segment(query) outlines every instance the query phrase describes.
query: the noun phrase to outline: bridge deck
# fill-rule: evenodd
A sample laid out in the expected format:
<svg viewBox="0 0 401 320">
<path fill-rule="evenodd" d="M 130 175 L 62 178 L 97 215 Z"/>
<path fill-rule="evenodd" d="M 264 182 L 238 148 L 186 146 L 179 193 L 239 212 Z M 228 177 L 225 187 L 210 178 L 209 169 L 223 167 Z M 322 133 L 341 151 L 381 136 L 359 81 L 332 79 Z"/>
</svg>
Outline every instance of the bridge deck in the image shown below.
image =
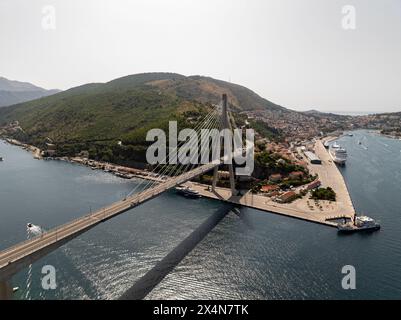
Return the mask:
<svg viewBox="0 0 401 320">
<path fill-rule="evenodd" d="M 50 230 L 44 234 L 23 242 L 5 250 L 0 253 L 0 281 L 9 278 L 23 268 L 64 244 L 75 237 L 100 223 L 131 209 L 155 197 L 168 190 L 184 183 L 199 175 L 209 171 L 220 164 L 218 163 L 210 163 L 201 166 L 177 177 L 169 179 L 151 188 L 120 201 L 115 202 L 109 206 L 60 226 Z"/>
</svg>

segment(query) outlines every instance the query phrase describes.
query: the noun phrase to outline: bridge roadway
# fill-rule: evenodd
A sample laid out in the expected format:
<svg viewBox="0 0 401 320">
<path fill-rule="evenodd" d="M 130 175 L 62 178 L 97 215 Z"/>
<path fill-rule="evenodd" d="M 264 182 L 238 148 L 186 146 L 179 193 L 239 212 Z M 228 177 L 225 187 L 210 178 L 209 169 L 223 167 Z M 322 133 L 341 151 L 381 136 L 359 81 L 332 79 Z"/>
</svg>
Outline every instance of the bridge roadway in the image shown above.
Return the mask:
<svg viewBox="0 0 401 320">
<path fill-rule="evenodd" d="M 210 163 L 200 166 L 188 172 L 176 177 L 167 180 L 153 187 L 122 200 L 115 202 L 109 206 L 60 226 L 50 230 L 34 238 L 27 240 L 5 250 L 0 253 L 0 281 L 6 281 L 18 272 L 30 264 L 34 262 L 86 231 L 92 228 L 98 224 L 118 215 L 156 197 L 169 189 L 173 188 L 186 182 L 201 174 L 209 171 L 220 164 L 220 161 Z"/>
</svg>

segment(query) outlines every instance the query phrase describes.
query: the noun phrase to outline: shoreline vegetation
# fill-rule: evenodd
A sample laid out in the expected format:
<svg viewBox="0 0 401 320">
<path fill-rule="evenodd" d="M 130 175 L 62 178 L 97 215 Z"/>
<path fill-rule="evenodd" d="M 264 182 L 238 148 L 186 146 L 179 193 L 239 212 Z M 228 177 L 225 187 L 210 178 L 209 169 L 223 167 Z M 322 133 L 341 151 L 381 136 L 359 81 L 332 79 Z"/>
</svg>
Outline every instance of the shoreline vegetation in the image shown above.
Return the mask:
<svg viewBox="0 0 401 320">
<path fill-rule="evenodd" d="M 15 139 L 5 138 L 0 138 L 4 141 L 12 145 L 18 146 L 25 150 L 29 152 L 33 155 L 34 159 L 41 160 L 53 160 L 64 161 L 72 163 L 86 166 L 94 170 L 102 170 L 113 174 L 121 178 L 128 179 L 134 178 L 138 178 L 155 181 L 161 181 L 153 174 L 145 169 L 138 169 L 119 165 L 107 162 L 88 159 L 83 157 L 43 157 L 41 154 L 42 151 L 38 148 L 34 146 L 27 144 L 21 142 Z"/>
</svg>

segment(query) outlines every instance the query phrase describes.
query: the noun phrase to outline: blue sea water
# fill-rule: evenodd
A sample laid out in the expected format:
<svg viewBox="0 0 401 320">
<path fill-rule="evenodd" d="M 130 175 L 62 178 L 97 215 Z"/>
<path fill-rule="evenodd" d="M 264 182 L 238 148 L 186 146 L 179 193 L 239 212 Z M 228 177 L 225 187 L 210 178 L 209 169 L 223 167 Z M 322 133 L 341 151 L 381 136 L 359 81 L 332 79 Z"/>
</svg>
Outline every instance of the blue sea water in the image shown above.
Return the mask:
<svg viewBox="0 0 401 320">
<path fill-rule="evenodd" d="M 241 218 L 231 212 L 148 294 L 147 299 L 390 299 L 401 299 L 401 141 L 384 137 L 367 131 L 355 131 L 353 137 L 342 137 L 338 142 L 348 150 L 347 165 L 341 169 L 357 211 L 378 219 L 382 225 L 381 231 L 369 234 L 338 235 L 335 229 L 247 208 L 241 208 Z M 207 199 L 189 200 L 169 192 L 143 205 L 100 225 L 80 236 L 34 264 L 32 270 L 31 287 L 27 289 L 28 269 L 13 277 L 12 285 L 20 287 L 15 299 L 116 299 L 122 294 L 223 205 Z M 25 224 L 31 222 L 47 229 L 69 221 L 121 198 L 137 184 L 137 180 L 124 180 L 107 173 L 60 161 L 38 161 L 25 151 L 0 141 L 0 155 L 6 159 L 0 163 L 0 250 L 27 238 Z M 41 268 L 48 263 L 56 268 L 57 290 L 43 290 L 41 286 Z M 344 290 L 341 285 L 342 269 L 347 264 L 356 268 L 356 290 Z"/>
</svg>

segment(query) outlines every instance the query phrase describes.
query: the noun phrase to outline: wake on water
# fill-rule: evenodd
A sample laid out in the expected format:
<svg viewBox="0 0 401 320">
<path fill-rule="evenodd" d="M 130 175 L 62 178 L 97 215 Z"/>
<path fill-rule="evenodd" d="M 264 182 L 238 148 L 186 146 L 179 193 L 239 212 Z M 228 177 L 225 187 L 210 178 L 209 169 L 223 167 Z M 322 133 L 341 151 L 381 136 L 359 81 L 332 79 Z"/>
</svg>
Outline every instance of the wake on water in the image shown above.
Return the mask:
<svg viewBox="0 0 401 320">
<path fill-rule="evenodd" d="M 31 224 L 33 223 L 28 223 L 27 226 L 27 238 L 28 240 L 36 236 L 40 235 L 45 231 L 39 226 Z M 32 264 L 30 264 L 28 268 L 28 274 L 26 283 L 26 287 L 25 298 L 29 300 L 31 299 L 31 292 L 30 292 L 32 281 Z"/>
</svg>

